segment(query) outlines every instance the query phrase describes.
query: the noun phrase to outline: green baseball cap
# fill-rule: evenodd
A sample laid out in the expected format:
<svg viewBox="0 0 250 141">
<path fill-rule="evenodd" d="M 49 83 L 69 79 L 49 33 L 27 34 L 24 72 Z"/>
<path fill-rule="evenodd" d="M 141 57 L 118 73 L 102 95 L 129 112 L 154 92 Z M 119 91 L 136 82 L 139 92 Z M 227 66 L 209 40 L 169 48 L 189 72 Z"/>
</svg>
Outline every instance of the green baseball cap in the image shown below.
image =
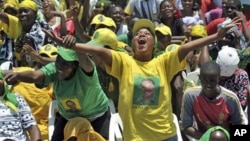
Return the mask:
<svg viewBox="0 0 250 141">
<path fill-rule="evenodd" d="M 154 37 L 155 37 L 155 27 L 153 23 L 153 22 L 148 19 L 140 19 L 136 21 L 133 27 L 132 34 L 133 32 L 133 36 L 135 36 L 136 32 L 141 29 L 144 28 L 148 28 Z"/>
<path fill-rule="evenodd" d="M 68 49 L 62 47 L 58 49 L 58 55 L 59 55 L 66 61 L 79 61 L 76 53 L 74 50 Z"/>
</svg>

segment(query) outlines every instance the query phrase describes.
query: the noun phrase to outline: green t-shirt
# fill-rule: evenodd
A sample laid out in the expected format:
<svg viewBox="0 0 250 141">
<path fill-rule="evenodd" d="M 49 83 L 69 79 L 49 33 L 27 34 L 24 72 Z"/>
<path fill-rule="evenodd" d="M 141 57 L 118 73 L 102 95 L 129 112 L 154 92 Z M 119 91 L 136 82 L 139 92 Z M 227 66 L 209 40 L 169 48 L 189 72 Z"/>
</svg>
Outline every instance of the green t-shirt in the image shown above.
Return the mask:
<svg viewBox="0 0 250 141">
<path fill-rule="evenodd" d="M 94 68 L 93 76 L 86 75 L 82 70 L 80 66 L 78 67 L 74 76 L 69 80 L 59 80 L 56 72 L 55 63 L 51 63 L 41 68 L 41 71 L 44 73 L 45 77 L 44 85 L 47 85 L 53 82 L 53 88 L 54 94 L 58 102 L 58 108 L 60 113 L 64 118 L 69 119 L 75 117 L 95 118 L 99 116 L 108 110 L 108 99 L 102 89 L 100 85 L 97 73 L 96 68 Z"/>
</svg>

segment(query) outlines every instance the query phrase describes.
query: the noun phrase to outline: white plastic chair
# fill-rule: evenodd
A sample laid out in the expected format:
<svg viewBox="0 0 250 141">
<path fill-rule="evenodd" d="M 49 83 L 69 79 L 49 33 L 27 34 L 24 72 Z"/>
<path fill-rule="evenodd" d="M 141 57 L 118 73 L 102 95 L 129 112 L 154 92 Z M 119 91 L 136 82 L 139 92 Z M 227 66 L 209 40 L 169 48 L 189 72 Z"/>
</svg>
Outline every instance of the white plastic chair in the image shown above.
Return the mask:
<svg viewBox="0 0 250 141">
<path fill-rule="evenodd" d="M 248 106 L 247 106 L 244 111 L 244 113 L 247 119 L 248 119 Z M 250 122 L 249 120 L 248 122 Z"/>
<path fill-rule="evenodd" d="M 175 126 L 176 124 L 176 129 L 178 141 L 183 141 L 180 128 L 177 116 L 173 113 L 174 121 Z"/>
<path fill-rule="evenodd" d="M 49 141 L 51 141 L 52 135 L 53 135 L 54 127 L 55 120 L 56 114 L 58 108 L 57 104 L 57 100 L 52 100 L 54 101 L 51 101 L 49 109 L 48 120 L 48 134 L 49 138 L 48 136 Z"/>
<path fill-rule="evenodd" d="M 113 113 L 115 114 L 111 114 L 110 124 L 109 133 L 109 141 L 123 141 L 122 130 L 123 132 L 123 126 L 122 121 L 118 113 Z"/>
<path fill-rule="evenodd" d="M 122 135 L 123 127 L 121 119 L 118 113 L 116 113 L 111 115 L 110 125 L 109 134 L 109 141 L 122 141 L 123 139 Z M 174 124 L 176 125 L 178 141 L 183 141 L 179 125 L 178 119 L 176 115 L 174 114 L 173 113 L 174 120 Z"/>
<path fill-rule="evenodd" d="M 0 69 L 3 70 L 12 70 L 13 68 L 13 63 L 10 61 L 6 61 L 4 62 L 0 65 Z"/>
</svg>

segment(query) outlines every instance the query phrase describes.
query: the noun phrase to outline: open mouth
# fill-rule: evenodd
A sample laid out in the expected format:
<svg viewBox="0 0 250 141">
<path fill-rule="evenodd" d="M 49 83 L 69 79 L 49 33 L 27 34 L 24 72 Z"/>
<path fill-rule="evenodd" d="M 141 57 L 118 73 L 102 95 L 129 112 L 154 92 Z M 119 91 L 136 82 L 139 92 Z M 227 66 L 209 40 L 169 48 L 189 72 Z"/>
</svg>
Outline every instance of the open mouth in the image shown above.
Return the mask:
<svg viewBox="0 0 250 141">
<path fill-rule="evenodd" d="M 146 39 L 144 38 L 140 38 L 138 41 L 139 46 L 140 45 L 142 45 L 146 44 Z"/>
<path fill-rule="evenodd" d="M 26 21 L 27 19 L 27 17 L 25 16 L 20 16 L 19 19 L 21 21 Z"/>
</svg>

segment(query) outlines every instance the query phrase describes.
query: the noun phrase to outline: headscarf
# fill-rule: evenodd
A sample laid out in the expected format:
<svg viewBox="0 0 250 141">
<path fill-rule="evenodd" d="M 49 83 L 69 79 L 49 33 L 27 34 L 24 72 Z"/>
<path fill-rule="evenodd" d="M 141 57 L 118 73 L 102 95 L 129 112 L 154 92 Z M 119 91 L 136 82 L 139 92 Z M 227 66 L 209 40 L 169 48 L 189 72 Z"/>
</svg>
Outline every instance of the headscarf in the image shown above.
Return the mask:
<svg viewBox="0 0 250 141">
<path fill-rule="evenodd" d="M 7 8 L 14 8 L 12 9 L 16 10 L 18 9 L 18 5 L 20 3 L 16 0 L 5 0 L 3 3 L 3 7 L 1 7 L 5 10 Z"/>
<path fill-rule="evenodd" d="M 226 135 L 228 141 L 229 139 L 230 141 L 230 136 L 227 130 L 220 126 L 214 126 L 216 127 L 212 127 L 206 131 L 200 139 L 199 141 L 209 141 L 210 140 L 210 136 L 213 131 L 220 130 Z"/>
<path fill-rule="evenodd" d="M 10 91 L 9 87 L 5 81 L 4 82 L 4 93 L 1 100 L 2 100 L 4 104 L 5 104 L 11 109 L 16 112 L 18 112 L 18 107 L 17 109 L 18 103 L 18 102 L 14 94 Z M 0 71 L 0 79 L 3 79 L 4 77 L 3 71 L 1 69 Z"/>
<path fill-rule="evenodd" d="M 31 9 L 36 12 L 37 12 L 38 8 L 35 2 L 31 0 L 24 0 L 19 4 L 19 8 L 27 8 Z"/>
</svg>

